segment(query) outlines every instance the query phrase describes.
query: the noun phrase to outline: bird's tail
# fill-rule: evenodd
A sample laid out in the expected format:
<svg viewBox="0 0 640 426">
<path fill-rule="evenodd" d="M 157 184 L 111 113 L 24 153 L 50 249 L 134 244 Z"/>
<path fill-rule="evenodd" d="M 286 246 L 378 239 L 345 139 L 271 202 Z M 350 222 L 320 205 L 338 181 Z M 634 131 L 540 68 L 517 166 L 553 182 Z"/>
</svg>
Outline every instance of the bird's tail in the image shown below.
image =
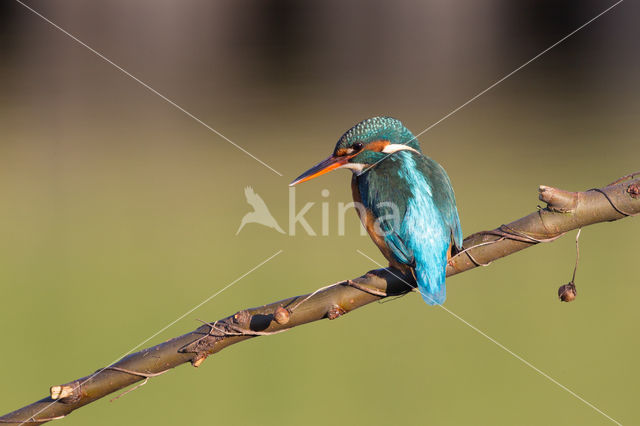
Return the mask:
<svg viewBox="0 0 640 426">
<path fill-rule="evenodd" d="M 445 284 L 446 272 L 446 267 L 439 267 L 435 268 L 431 267 L 416 267 L 415 272 L 418 288 L 425 302 L 430 305 L 439 305 L 445 302 L 446 296 L 446 288 Z"/>
</svg>

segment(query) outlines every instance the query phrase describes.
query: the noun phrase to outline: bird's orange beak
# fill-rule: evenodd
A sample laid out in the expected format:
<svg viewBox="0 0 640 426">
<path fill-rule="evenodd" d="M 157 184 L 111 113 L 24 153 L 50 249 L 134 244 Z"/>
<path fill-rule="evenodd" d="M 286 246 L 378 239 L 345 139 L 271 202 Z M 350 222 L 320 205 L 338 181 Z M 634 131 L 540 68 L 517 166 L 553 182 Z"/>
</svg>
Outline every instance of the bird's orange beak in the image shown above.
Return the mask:
<svg viewBox="0 0 640 426">
<path fill-rule="evenodd" d="M 341 156 L 337 157 L 332 155 L 326 159 L 311 168 L 299 176 L 292 182 L 288 186 L 293 186 L 299 183 L 307 181 L 336 169 L 346 164 L 350 157 L 346 156 Z"/>
</svg>

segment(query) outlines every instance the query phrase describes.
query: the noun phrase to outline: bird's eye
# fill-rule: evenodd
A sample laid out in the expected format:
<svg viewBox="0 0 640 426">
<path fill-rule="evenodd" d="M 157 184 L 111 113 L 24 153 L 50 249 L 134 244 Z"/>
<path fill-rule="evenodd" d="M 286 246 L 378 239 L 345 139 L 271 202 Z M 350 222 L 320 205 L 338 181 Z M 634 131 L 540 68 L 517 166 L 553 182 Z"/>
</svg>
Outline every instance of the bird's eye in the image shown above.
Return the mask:
<svg viewBox="0 0 640 426">
<path fill-rule="evenodd" d="M 359 142 L 355 142 L 357 143 L 353 144 L 353 148 L 357 151 L 361 150 L 363 147 L 364 146 L 363 143 Z"/>
</svg>

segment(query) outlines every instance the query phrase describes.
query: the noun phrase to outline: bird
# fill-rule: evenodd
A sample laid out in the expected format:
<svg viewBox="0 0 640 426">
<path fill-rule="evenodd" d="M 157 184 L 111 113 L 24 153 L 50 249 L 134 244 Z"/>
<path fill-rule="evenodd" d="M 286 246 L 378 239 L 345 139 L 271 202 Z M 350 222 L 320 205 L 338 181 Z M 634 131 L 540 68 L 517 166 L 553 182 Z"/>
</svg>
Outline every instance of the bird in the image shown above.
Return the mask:
<svg viewBox="0 0 640 426">
<path fill-rule="evenodd" d="M 283 235 L 285 233 L 271 214 L 264 201 L 253 189 L 253 188 L 249 186 L 244 190 L 247 203 L 253 207 L 254 211 L 248 213 L 242 218 L 241 223 L 236 233 L 237 236 L 247 223 L 257 223 L 274 229 Z"/>
<path fill-rule="evenodd" d="M 392 117 L 380 116 L 370 118 L 358 123 L 342 135 L 329 157 L 303 173 L 289 185 L 293 186 L 340 168 L 350 169 L 353 173 L 351 182 L 352 194 L 361 222 L 390 265 L 408 276 L 412 275 L 425 302 L 430 305 L 441 305 L 446 299 L 446 269 L 449 259 L 462 250 L 462 230 L 453 189 L 449 176 L 441 165 L 423 153 L 415 136 L 398 120 Z"/>
</svg>

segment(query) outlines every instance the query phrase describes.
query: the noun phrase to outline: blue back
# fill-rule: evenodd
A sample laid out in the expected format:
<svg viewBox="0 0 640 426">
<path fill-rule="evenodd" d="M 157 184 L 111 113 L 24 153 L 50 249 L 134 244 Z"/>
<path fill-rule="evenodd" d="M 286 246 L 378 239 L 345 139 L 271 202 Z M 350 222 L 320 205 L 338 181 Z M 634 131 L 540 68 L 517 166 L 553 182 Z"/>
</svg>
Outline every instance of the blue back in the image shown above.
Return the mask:
<svg viewBox="0 0 640 426">
<path fill-rule="evenodd" d="M 431 305 L 443 303 L 446 297 L 445 281 L 448 249 L 452 241 L 459 250 L 462 246 L 462 233 L 453 191 L 450 181 L 445 171 L 438 163 L 426 156 L 412 151 L 402 150 L 391 155 L 366 172 L 355 178 L 363 204 L 368 208 L 379 221 L 380 227 L 385 234 L 384 239 L 396 261 L 414 268 L 419 289 L 425 301 Z M 400 223 L 394 223 L 394 212 L 401 218 Z"/>
</svg>

